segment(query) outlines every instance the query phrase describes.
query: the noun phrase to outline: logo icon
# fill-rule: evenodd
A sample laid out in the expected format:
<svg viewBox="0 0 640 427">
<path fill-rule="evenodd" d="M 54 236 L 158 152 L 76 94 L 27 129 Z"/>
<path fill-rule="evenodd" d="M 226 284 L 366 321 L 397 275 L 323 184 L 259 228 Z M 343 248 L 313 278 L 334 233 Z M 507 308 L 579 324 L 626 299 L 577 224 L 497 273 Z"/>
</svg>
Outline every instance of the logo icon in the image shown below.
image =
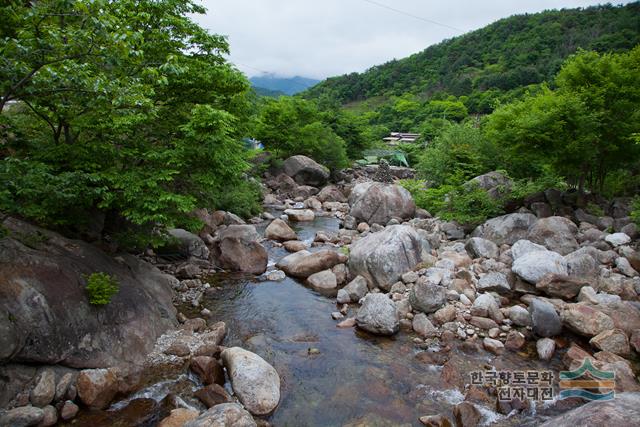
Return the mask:
<svg viewBox="0 0 640 427">
<path fill-rule="evenodd" d="M 565 399 L 571 397 L 579 397 L 587 400 L 598 401 L 606 401 L 615 399 L 615 373 L 611 371 L 603 371 L 594 367 L 590 358 L 585 358 L 581 366 L 573 371 L 561 371 L 559 376 L 560 380 L 560 392 L 559 399 Z"/>
</svg>

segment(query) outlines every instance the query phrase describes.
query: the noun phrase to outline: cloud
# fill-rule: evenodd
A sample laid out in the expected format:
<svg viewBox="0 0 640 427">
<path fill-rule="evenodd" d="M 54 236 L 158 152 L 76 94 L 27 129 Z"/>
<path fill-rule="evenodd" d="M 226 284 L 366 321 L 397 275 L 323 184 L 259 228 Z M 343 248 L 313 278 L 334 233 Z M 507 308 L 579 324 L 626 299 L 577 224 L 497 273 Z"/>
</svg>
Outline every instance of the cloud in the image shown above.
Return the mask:
<svg viewBox="0 0 640 427">
<path fill-rule="evenodd" d="M 231 49 L 230 60 L 249 76 L 267 72 L 285 76 L 298 75 L 320 79 L 352 72 L 361 72 L 372 66 L 397 58 L 402 58 L 422 50 L 430 45 L 463 33 L 428 21 L 433 21 L 467 31 L 478 29 L 497 20 L 514 14 L 539 12 L 548 9 L 584 7 L 599 3 L 592 1 L 568 0 L 496 0 L 488 1 L 466 0 L 449 0 L 445 2 L 426 0 L 205 0 L 200 2 L 208 9 L 207 14 L 194 17 L 196 21 L 213 32 L 228 36 Z M 380 3 L 418 17 L 409 16 L 372 4 Z"/>
</svg>

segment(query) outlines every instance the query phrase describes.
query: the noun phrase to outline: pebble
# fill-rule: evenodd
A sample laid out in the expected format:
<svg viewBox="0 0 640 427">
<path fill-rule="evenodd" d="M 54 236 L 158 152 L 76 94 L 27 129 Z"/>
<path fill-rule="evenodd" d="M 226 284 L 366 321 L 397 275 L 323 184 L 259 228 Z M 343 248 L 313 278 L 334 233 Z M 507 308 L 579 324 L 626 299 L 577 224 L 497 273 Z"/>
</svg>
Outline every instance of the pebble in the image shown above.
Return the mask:
<svg viewBox="0 0 640 427">
<path fill-rule="evenodd" d="M 332 311 L 331 316 L 334 320 L 340 320 L 344 318 L 344 315 L 340 312 L 333 312 Z"/>
</svg>

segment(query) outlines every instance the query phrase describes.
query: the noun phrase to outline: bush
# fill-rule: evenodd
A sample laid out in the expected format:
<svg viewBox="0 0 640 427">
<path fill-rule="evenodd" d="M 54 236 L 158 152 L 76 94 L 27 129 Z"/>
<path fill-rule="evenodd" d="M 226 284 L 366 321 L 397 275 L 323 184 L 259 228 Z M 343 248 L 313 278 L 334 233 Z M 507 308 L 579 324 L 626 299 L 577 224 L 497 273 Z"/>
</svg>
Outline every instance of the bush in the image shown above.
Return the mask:
<svg viewBox="0 0 640 427">
<path fill-rule="evenodd" d="M 491 198 L 486 191 L 479 188 L 468 189 L 461 186 L 445 185 L 435 188 L 425 188 L 424 182 L 413 180 L 403 180 L 399 183 L 411 193 L 417 206 L 444 220 L 457 222 L 462 225 L 473 226 L 481 223 L 489 218 L 494 217 L 502 213 L 502 203 Z"/>
<path fill-rule="evenodd" d="M 631 218 L 634 222 L 634 223 L 640 227 L 640 196 L 636 196 L 633 201 L 632 204 Z"/>
<path fill-rule="evenodd" d="M 109 304 L 111 302 L 111 298 L 119 291 L 119 286 L 115 277 L 107 275 L 108 274 L 100 272 L 98 273 L 93 273 L 87 277 L 87 284 L 86 288 L 89 295 L 89 301 L 91 305 L 102 306 Z"/>
</svg>

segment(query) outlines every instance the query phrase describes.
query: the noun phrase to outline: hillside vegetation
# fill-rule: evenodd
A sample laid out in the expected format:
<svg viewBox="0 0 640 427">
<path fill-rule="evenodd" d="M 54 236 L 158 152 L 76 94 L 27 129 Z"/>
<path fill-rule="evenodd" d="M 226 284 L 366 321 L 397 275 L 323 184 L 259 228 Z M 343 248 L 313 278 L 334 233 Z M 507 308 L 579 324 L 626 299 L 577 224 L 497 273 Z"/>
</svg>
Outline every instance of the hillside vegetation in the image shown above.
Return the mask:
<svg viewBox="0 0 640 427">
<path fill-rule="evenodd" d="M 518 15 L 503 19 L 483 28 L 437 44 L 409 57 L 373 67 L 363 73 L 354 73 L 326 80 L 304 93 L 305 98 L 316 99 L 326 97 L 344 104 L 380 96 L 390 97 L 411 94 L 421 99 L 428 97 L 444 98 L 448 95 L 464 98 L 464 104 L 470 113 L 487 113 L 493 110 L 496 100 L 505 99 L 523 92 L 523 87 L 552 80 L 567 57 L 580 49 L 602 52 L 622 52 L 630 49 L 640 42 L 640 2 L 635 2 L 622 6 L 609 5 L 577 9 L 553 10 L 535 14 Z"/>
</svg>

